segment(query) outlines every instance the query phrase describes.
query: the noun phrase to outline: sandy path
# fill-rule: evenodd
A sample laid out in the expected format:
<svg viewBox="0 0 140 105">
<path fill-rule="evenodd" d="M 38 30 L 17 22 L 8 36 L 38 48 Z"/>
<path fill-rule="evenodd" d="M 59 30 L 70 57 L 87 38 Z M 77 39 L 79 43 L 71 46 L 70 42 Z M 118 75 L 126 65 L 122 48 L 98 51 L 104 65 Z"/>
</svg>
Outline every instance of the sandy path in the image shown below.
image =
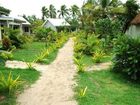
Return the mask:
<svg viewBox="0 0 140 105">
<path fill-rule="evenodd" d="M 108 70 L 112 64 L 111 62 L 104 62 L 106 63 L 102 63 L 96 64 L 92 66 L 87 67 L 86 70 L 89 71 L 97 71 L 104 70 Z"/>
<path fill-rule="evenodd" d="M 17 101 L 19 105 L 77 105 L 77 102 L 73 99 L 74 93 L 72 87 L 75 83 L 73 80 L 73 79 L 76 74 L 76 68 L 73 62 L 73 46 L 74 44 L 71 38 L 64 46 L 64 47 L 60 49 L 57 57 L 55 61 L 51 64 L 47 66 L 44 66 L 42 71 L 42 75 L 39 80 L 28 89 L 24 91 L 20 96 L 19 94 Z M 38 69 L 42 69 L 40 66 Z M 45 69 L 47 70 L 44 70 Z"/>
</svg>

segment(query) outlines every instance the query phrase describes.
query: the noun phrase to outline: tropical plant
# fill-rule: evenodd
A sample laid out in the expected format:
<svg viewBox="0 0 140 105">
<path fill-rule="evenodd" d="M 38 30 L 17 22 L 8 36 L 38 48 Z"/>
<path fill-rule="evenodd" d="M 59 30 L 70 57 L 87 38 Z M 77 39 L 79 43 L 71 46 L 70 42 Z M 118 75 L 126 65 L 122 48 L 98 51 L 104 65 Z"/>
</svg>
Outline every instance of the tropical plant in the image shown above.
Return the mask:
<svg viewBox="0 0 140 105">
<path fill-rule="evenodd" d="M 6 76 L 2 73 L 0 73 L 0 91 L 4 92 L 8 92 L 10 95 L 14 93 L 19 87 L 21 85 L 22 81 L 18 80 L 20 79 L 20 76 L 18 76 L 15 78 L 13 78 L 13 76 L 11 72 L 9 72 L 8 76 Z"/>
<path fill-rule="evenodd" d="M 27 65 L 29 70 L 35 70 L 33 66 L 33 62 L 26 62 L 26 66 Z"/>
<path fill-rule="evenodd" d="M 2 51 L 4 52 L 0 52 L 0 58 L 1 58 L 5 60 L 9 60 L 13 58 L 13 56 L 12 52 Z"/>
<path fill-rule="evenodd" d="M 45 39 L 46 41 L 47 37 L 51 36 L 49 35 L 52 30 L 49 28 L 40 27 L 36 29 L 35 32 L 35 36 L 37 39 L 38 40 L 44 40 Z"/>
<path fill-rule="evenodd" d="M 51 4 L 49 7 L 49 14 L 50 18 L 56 18 L 56 10 L 54 6 L 54 5 Z"/>
<path fill-rule="evenodd" d="M 2 48 L 5 50 L 9 50 L 11 48 L 12 44 L 10 38 L 8 36 L 4 36 L 2 40 Z"/>
<path fill-rule="evenodd" d="M 81 55 L 81 58 L 78 58 L 74 57 L 74 61 L 77 66 L 77 69 L 78 73 L 86 72 L 85 71 L 85 66 L 82 61 L 83 57 Z"/>
<path fill-rule="evenodd" d="M 42 20 L 45 21 L 45 17 L 48 18 L 49 16 L 49 12 L 48 7 L 47 9 L 44 5 L 41 10 L 42 12 Z"/>
<path fill-rule="evenodd" d="M 94 53 L 92 58 L 93 60 L 93 62 L 98 63 L 100 63 L 102 58 L 106 55 L 105 54 L 103 50 L 99 49 L 97 49 Z"/>
<path fill-rule="evenodd" d="M 87 85 L 84 89 L 80 89 L 79 95 L 80 97 L 84 97 L 86 95 L 87 89 Z"/>
<path fill-rule="evenodd" d="M 50 52 L 49 49 L 45 49 L 45 47 L 36 57 L 36 59 L 32 62 L 41 62 L 39 63 L 43 62 L 44 58 L 48 56 Z"/>
<path fill-rule="evenodd" d="M 67 5 L 62 5 L 60 9 L 59 11 L 58 9 L 59 17 L 60 18 L 64 18 L 68 16 L 69 14 L 68 10 L 66 6 Z"/>
<path fill-rule="evenodd" d="M 139 66 L 140 62 L 140 47 L 139 49 L 140 43 L 140 39 L 138 38 L 134 38 L 126 36 L 122 36 L 120 37 L 119 37 L 115 44 L 114 49 L 115 56 L 113 60 L 114 65 L 113 66 L 113 70 L 121 72 L 124 74 L 130 75 L 129 76 L 130 78 L 136 80 L 136 79 L 140 79 L 139 76 L 140 78 L 140 64 Z"/>
<path fill-rule="evenodd" d="M 76 5 L 72 5 L 70 9 L 71 14 L 73 18 L 73 19 L 77 19 L 80 14 L 80 10 L 78 6 Z"/>
<path fill-rule="evenodd" d="M 41 20 L 37 18 L 36 15 L 26 16 L 24 13 L 22 17 L 30 23 L 33 24 L 33 22 L 38 21 L 36 20 Z"/>
</svg>

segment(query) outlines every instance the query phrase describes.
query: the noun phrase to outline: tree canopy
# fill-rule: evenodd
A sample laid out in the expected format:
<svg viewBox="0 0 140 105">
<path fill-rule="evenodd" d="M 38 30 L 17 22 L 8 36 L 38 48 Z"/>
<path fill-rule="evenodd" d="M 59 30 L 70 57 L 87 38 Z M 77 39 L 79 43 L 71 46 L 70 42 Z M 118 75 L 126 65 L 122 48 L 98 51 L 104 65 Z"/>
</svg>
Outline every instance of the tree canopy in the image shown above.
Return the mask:
<svg viewBox="0 0 140 105">
<path fill-rule="evenodd" d="M 4 7 L 0 6 L 0 15 L 9 15 L 10 14 L 10 10 Z"/>
</svg>

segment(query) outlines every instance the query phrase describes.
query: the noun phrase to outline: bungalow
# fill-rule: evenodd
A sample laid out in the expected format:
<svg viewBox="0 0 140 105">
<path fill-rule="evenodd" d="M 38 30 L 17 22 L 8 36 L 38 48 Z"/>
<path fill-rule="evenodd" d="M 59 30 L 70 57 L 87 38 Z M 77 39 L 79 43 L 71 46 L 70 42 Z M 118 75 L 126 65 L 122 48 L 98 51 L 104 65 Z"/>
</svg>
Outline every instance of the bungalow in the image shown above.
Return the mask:
<svg viewBox="0 0 140 105">
<path fill-rule="evenodd" d="M 52 19 L 47 19 L 43 24 L 42 26 L 48 28 L 50 28 L 55 31 L 62 31 L 60 30 L 66 28 L 70 27 L 70 24 L 64 19 L 54 19 L 50 18 Z"/>
<path fill-rule="evenodd" d="M 4 31 L 3 28 L 4 27 L 6 27 L 14 29 L 20 29 L 21 31 L 21 33 L 25 33 L 30 34 L 30 23 L 26 21 L 26 20 L 21 17 L 15 18 L 7 16 L 1 15 L 0 18 L 0 41 L 2 39 L 2 35 Z"/>
<path fill-rule="evenodd" d="M 127 35 L 134 37 L 140 36 L 140 12 L 131 22 L 129 27 L 127 31 L 126 32 Z"/>
</svg>

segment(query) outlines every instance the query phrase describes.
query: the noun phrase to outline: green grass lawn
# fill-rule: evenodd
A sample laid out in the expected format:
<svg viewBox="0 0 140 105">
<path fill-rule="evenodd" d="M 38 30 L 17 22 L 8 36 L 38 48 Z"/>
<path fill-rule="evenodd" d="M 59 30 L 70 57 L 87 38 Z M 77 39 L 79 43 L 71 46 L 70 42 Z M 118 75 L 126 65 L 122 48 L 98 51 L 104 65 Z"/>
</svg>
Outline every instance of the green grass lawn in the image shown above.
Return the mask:
<svg viewBox="0 0 140 105">
<path fill-rule="evenodd" d="M 92 57 L 91 56 L 83 55 L 83 59 L 82 60 L 83 64 L 87 65 L 85 66 L 90 66 L 95 64 L 93 61 Z M 101 63 L 108 62 L 110 62 L 112 59 L 112 55 L 107 55 L 109 56 L 105 56 L 101 59 Z"/>
<path fill-rule="evenodd" d="M 45 47 L 45 42 L 34 42 L 30 44 L 27 48 L 23 49 L 18 49 L 13 52 L 14 58 L 14 60 L 24 61 L 28 62 L 32 62 L 36 59 L 37 55 L 41 54 L 39 53 L 43 51 L 41 50 L 47 47 Z M 43 63 L 48 64 L 54 60 L 56 58 L 58 50 L 55 51 L 49 54 L 50 55 L 46 58 L 48 59 L 45 59 Z"/>
<path fill-rule="evenodd" d="M 78 83 L 78 87 L 74 90 L 77 92 L 76 98 L 79 104 L 80 105 L 139 105 L 140 103 L 140 85 L 139 83 L 135 83 L 131 81 L 131 82 L 129 81 L 120 74 L 115 74 L 114 72 L 110 71 L 95 71 L 93 72 L 87 72 L 79 74 L 77 78 Z M 88 88 L 87 89 L 86 95 L 83 97 L 79 97 L 78 92 L 80 89 L 84 89 L 87 85 Z"/>
<path fill-rule="evenodd" d="M 30 43 L 27 48 L 22 49 L 18 49 L 13 52 L 14 58 L 14 60 L 18 60 L 23 61 L 32 62 L 41 51 L 44 47 L 45 49 L 45 43 L 43 42 L 32 42 L 34 43 Z"/>
<path fill-rule="evenodd" d="M 25 83 L 21 85 L 23 86 L 20 87 L 20 91 L 22 91 L 24 86 L 26 85 L 30 86 L 29 85 L 33 83 L 39 78 L 40 74 L 41 73 L 35 70 L 27 70 L 29 69 L 24 70 L 18 69 L 11 69 L 3 67 L 0 67 L 0 72 L 2 72 L 6 77 L 8 75 L 11 70 L 13 77 L 14 78 L 15 78 L 20 75 L 20 80 L 21 80 Z M 0 101 L 0 105 L 16 105 L 16 96 L 12 95 L 13 96 L 9 96 L 8 93 L 0 93 L 0 95 L 3 95 L 7 97 L 2 101 Z"/>
</svg>

